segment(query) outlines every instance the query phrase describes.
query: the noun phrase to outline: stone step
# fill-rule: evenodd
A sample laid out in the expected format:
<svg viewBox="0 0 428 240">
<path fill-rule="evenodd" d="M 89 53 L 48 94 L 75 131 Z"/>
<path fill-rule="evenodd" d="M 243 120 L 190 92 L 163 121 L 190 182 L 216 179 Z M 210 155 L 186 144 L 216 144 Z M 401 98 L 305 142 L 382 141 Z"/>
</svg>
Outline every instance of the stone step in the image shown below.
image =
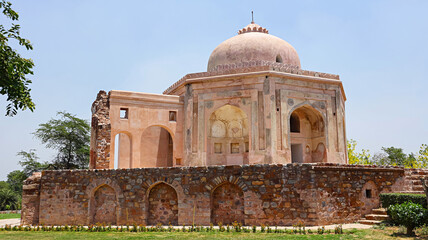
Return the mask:
<svg viewBox="0 0 428 240">
<path fill-rule="evenodd" d="M 422 186 L 422 183 L 419 181 L 414 181 L 411 183 L 415 186 Z"/>
<path fill-rule="evenodd" d="M 358 223 L 368 225 L 374 225 L 379 224 L 383 221 L 371 220 L 359 220 Z"/>
<path fill-rule="evenodd" d="M 415 191 L 424 191 L 423 187 L 421 186 L 423 185 L 414 185 L 412 189 Z"/>
<path fill-rule="evenodd" d="M 384 208 L 377 208 L 379 209 L 374 209 L 372 210 L 372 214 L 387 215 L 387 210 Z"/>
<path fill-rule="evenodd" d="M 416 181 L 421 182 L 420 177 L 421 176 L 415 177 L 411 176 L 413 177 L 408 177 L 408 179 L 412 181 Z"/>
<path fill-rule="evenodd" d="M 375 220 L 379 221 L 388 220 L 389 218 L 389 216 L 388 215 L 380 214 L 367 214 L 366 216 L 365 214 L 365 218 L 368 220 Z"/>
</svg>

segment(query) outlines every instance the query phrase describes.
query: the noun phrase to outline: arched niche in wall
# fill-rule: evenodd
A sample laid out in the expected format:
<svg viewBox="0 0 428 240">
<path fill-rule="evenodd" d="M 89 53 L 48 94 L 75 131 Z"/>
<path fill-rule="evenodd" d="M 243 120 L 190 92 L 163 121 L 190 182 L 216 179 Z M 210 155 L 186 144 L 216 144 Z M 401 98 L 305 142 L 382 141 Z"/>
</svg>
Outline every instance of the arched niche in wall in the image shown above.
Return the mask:
<svg viewBox="0 0 428 240">
<path fill-rule="evenodd" d="M 117 225 L 117 208 L 118 203 L 117 199 L 116 192 L 111 186 L 104 184 L 97 188 L 91 197 L 91 203 L 92 207 L 90 213 L 90 223 L 94 224 Z"/>
<path fill-rule="evenodd" d="M 140 154 L 141 158 L 139 167 L 169 167 L 173 166 L 173 138 L 168 130 L 163 127 L 159 126 L 150 126 L 144 130 L 142 136 L 141 141 Z"/>
<path fill-rule="evenodd" d="M 115 137 L 114 148 L 115 146 L 114 153 L 114 169 L 123 168 L 131 168 L 132 150 L 132 140 L 129 133 L 117 133 Z"/>
<path fill-rule="evenodd" d="M 249 141 L 248 118 L 244 111 L 236 106 L 228 105 L 224 105 L 212 113 L 209 119 L 207 137 L 207 157 L 208 165 L 240 165 L 248 163 Z"/>
<path fill-rule="evenodd" d="M 158 225 L 156 224 L 168 225 L 170 224 L 176 226 L 178 225 L 178 199 L 176 190 L 171 186 L 165 183 L 161 182 L 156 184 L 150 188 L 148 195 L 148 225 Z"/>
<path fill-rule="evenodd" d="M 245 217 L 244 208 L 244 194 L 242 189 L 237 185 L 229 182 L 225 182 L 214 189 L 212 193 L 211 200 L 211 223 L 216 224 L 220 223 L 224 224 L 231 224 L 236 221 L 239 223 L 244 224 Z"/>
<path fill-rule="evenodd" d="M 360 200 L 363 204 L 362 209 L 362 214 L 366 214 L 370 213 L 372 209 L 379 207 L 380 203 L 378 186 L 377 188 L 376 184 L 372 181 L 367 181 L 364 185 L 361 191 L 360 196 Z"/>
<path fill-rule="evenodd" d="M 321 113 L 310 105 L 303 105 L 293 110 L 289 116 L 289 128 L 288 133 L 290 140 L 291 158 L 292 162 L 304 163 L 325 162 L 327 161 L 326 143 L 326 134 L 324 118 Z"/>
</svg>

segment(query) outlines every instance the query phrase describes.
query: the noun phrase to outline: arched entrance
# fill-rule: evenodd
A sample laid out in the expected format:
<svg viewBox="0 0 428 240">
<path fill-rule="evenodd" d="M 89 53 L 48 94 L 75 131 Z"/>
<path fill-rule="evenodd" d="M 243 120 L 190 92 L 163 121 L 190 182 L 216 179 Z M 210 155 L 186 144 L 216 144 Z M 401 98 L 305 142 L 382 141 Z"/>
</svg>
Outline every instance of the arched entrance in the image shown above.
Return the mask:
<svg viewBox="0 0 428 240">
<path fill-rule="evenodd" d="M 248 118 L 244 111 L 237 107 L 230 105 L 226 105 L 219 108 L 211 114 L 209 121 L 209 125 L 207 141 L 207 157 L 208 165 L 240 165 L 248 163 L 249 141 L 248 124 Z"/>
<path fill-rule="evenodd" d="M 291 145 L 291 158 L 292 162 L 307 163 L 322 162 L 326 162 L 327 158 L 326 145 L 326 139 L 325 124 L 321 113 L 314 108 L 308 105 L 304 105 L 296 109 L 290 114 L 289 123 L 289 133 Z"/>
<path fill-rule="evenodd" d="M 144 130 L 142 135 L 140 153 L 141 158 L 140 163 L 140 167 L 169 167 L 173 166 L 173 139 L 171 135 L 165 128 L 158 126 L 150 126 Z"/>
<path fill-rule="evenodd" d="M 223 224 L 231 224 L 236 221 L 239 223 L 244 224 L 245 215 L 244 214 L 244 194 L 241 188 L 235 184 L 230 183 L 226 183 L 222 184 L 215 189 L 212 194 L 211 205 L 212 210 L 211 217 L 211 221 L 213 224 L 217 224 L 220 222 Z"/>
<path fill-rule="evenodd" d="M 92 201 L 94 207 L 91 213 L 92 215 L 92 219 L 91 224 L 97 224 L 116 225 L 117 221 L 116 211 L 117 205 L 117 201 L 116 194 L 115 190 L 111 187 L 107 185 L 103 185 L 95 191 Z"/>
<path fill-rule="evenodd" d="M 125 133 L 119 133 L 115 135 L 114 156 L 114 169 L 123 168 L 131 168 L 131 157 L 132 149 L 131 151 L 132 144 L 131 139 L 129 135 Z"/>
<path fill-rule="evenodd" d="M 164 183 L 160 183 L 152 187 L 148 196 L 148 225 L 156 225 L 159 223 L 163 225 L 167 225 L 171 224 L 177 226 L 178 224 L 178 201 L 177 194 L 174 188 Z"/>
</svg>

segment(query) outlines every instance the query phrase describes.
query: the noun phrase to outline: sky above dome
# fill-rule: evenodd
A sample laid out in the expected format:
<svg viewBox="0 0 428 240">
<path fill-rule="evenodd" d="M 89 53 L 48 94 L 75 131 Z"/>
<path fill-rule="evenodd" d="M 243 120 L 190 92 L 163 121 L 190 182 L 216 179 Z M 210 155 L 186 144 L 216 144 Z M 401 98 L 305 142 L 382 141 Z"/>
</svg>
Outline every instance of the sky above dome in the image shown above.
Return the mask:
<svg viewBox="0 0 428 240">
<path fill-rule="evenodd" d="M 426 30 L 428 1 L 210 1 L 79 1 L 42 1 L 22 0 L 13 2 L 13 7 L 20 15 L 21 34 L 33 42 L 34 50 L 29 53 L 18 47 L 21 55 L 34 59 L 35 64 L 32 88 L 32 96 L 36 105 L 35 112 L 20 112 L 14 117 L 5 117 L 6 97 L 0 95 L 0 153 L 0 180 L 4 180 L 10 171 L 19 169 L 17 151 L 35 149 L 42 161 L 53 159 L 55 152 L 44 147 L 31 134 L 41 124 L 54 117 L 57 111 L 67 111 L 89 120 L 91 116 L 90 108 L 99 90 L 124 90 L 153 93 L 160 93 L 188 73 L 206 71 L 209 56 L 216 46 L 250 23 L 253 9 L 255 23 L 268 29 L 270 33 L 287 41 L 296 49 L 301 61 L 302 69 L 337 74 L 341 76 L 347 97 L 346 108 L 347 139 L 356 139 L 360 147 L 379 153 L 382 146 L 403 147 L 406 153 L 417 152 L 422 143 L 428 143 L 428 108 L 427 104 L 428 74 L 428 34 Z M 0 17 L 2 24 L 8 21 Z"/>
</svg>

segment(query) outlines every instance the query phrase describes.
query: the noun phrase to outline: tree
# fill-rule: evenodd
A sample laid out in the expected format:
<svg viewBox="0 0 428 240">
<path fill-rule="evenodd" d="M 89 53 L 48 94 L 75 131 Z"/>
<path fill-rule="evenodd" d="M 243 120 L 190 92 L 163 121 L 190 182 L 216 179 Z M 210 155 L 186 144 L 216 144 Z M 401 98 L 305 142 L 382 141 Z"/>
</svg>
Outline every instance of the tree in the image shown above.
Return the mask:
<svg viewBox="0 0 428 240">
<path fill-rule="evenodd" d="M 53 162 L 54 169 L 66 169 L 87 168 L 89 163 L 90 141 L 90 126 L 87 120 L 77 118 L 76 116 L 66 112 L 58 112 L 59 119 L 52 119 L 44 124 L 40 124 L 38 129 L 33 134 L 45 144 L 49 148 L 56 149 L 58 152 Z"/>
<path fill-rule="evenodd" d="M 47 169 L 50 167 L 49 163 L 45 162 L 46 163 L 41 163 L 37 161 L 40 158 L 36 155 L 35 151 L 37 151 L 34 149 L 30 149 L 29 152 L 23 151 L 18 152 L 17 155 L 22 157 L 22 161 L 19 161 L 19 164 L 23 167 L 23 171 L 27 178 L 31 176 L 33 172 L 39 172 L 43 170 Z"/>
<path fill-rule="evenodd" d="M 422 226 L 427 217 L 428 212 L 421 205 L 410 202 L 405 202 L 405 203 L 393 205 L 388 208 L 388 213 L 393 221 L 397 224 L 407 227 L 407 235 L 414 235 L 413 229 L 417 227 Z"/>
<path fill-rule="evenodd" d="M 388 147 L 389 148 L 382 147 L 382 150 L 387 154 L 386 165 L 401 166 L 405 166 L 405 165 L 407 158 L 407 154 L 404 153 L 402 148 Z"/>
<path fill-rule="evenodd" d="M 17 170 L 10 172 L 7 176 L 7 182 L 10 186 L 11 190 L 21 195 L 22 191 L 23 181 L 27 179 L 27 177 L 24 172 L 19 170 Z"/>
<path fill-rule="evenodd" d="M 5 181 L 0 181 L 0 190 L 3 189 L 10 189 L 10 185 Z"/>
<path fill-rule="evenodd" d="M 0 189 L 0 210 L 12 210 L 19 209 L 20 207 L 20 201 L 18 197 L 12 190 L 8 189 Z"/>
<path fill-rule="evenodd" d="M 417 160 L 418 168 L 428 168 L 428 144 L 422 144 L 419 151 L 419 155 L 417 156 Z"/>
<path fill-rule="evenodd" d="M 34 49 L 28 40 L 20 37 L 20 26 L 16 24 L 12 23 L 10 28 L 6 29 L 3 25 L 0 25 L 0 95 L 7 95 L 7 100 L 9 103 L 6 108 L 6 116 L 12 116 L 16 115 L 18 109 L 24 110 L 28 109 L 32 111 L 35 109 L 35 105 L 32 100 L 30 94 L 31 89 L 29 87 L 31 80 L 25 76 L 29 74 L 33 74 L 32 67 L 33 69 L 34 64 L 32 60 L 21 57 L 18 52 L 8 45 L 9 40 L 17 40 L 18 44 L 24 47 L 28 50 Z M 0 8 L 5 16 L 13 21 L 17 21 L 19 17 L 18 13 L 11 8 L 12 3 L 1 0 L 0 4 Z"/>
<path fill-rule="evenodd" d="M 369 165 L 373 164 L 373 161 L 371 160 L 371 156 L 368 150 L 364 149 L 363 148 L 361 153 L 360 153 L 356 151 L 357 142 L 355 140 L 351 139 L 348 141 L 347 142 L 347 148 L 349 164 L 356 164 Z"/>
</svg>

